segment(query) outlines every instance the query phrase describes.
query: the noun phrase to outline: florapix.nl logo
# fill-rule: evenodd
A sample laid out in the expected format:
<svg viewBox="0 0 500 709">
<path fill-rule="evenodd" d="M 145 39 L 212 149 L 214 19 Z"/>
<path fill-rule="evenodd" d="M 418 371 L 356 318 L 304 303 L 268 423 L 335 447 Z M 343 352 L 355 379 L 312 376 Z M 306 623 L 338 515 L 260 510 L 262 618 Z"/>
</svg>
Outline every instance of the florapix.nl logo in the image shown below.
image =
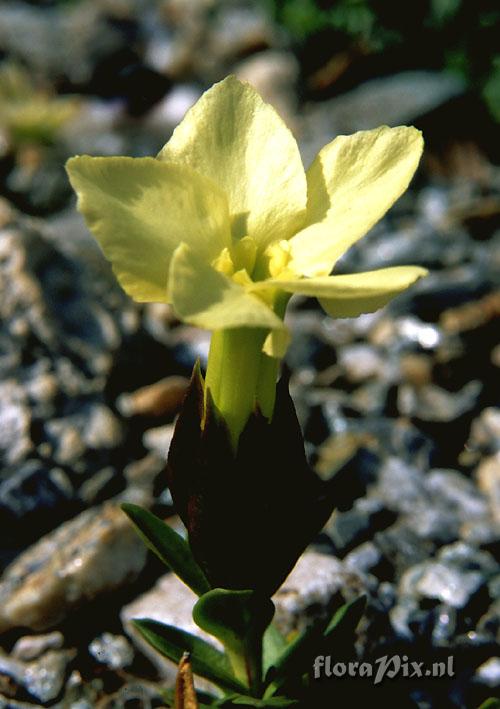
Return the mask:
<svg viewBox="0 0 500 709">
<path fill-rule="evenodd" d="M 385 678 L 393 680 L 397 677 L 410 678 L 431 678 L 454 677 L 454 656 L 447 656 L 446 661 L 434 662 L 430 664 L 411 660 L 405 655 L 385 655 L 371 662 L 362 662 L 354 661 L 344 662 L 336 660 L 329 655 L 318 655 L 313 662 L 313 679 L 329 678 L 338 679 L 347 677 L 363 678 L 372 681 L 374 685 L 380 684 Z"/>
</svg>

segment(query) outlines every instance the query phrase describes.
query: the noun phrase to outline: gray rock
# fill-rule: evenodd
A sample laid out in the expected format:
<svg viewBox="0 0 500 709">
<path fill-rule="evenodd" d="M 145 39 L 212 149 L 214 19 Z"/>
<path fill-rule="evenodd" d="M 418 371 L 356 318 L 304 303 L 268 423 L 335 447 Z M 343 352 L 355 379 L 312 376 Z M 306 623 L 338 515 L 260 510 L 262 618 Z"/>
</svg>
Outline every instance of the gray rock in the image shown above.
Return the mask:
<svg viewBox="0 0 500 709">
<path fill-rule="evenodd" d="M 143 442 L 145 447 L 150 451 L 160 457 L 166 458 L 173 437 L 175 425 L 173 424 L 168 424 L 163 426 L 152 428 L 146 431 L 143 436 Z"/>
<path fill-rule="evenodd" d="M 368 573 L 372 572 L 382 560 L 382 555 L 380 551 L 373 542 L 368 541 L 353 549 L 343 560 L 344 566 L 347 568 L 357 572 Z"/>
<path fill-rule="evenodd" d="M 479 492 L 474 484 L 458 471 L 434 469 L 425 477 L 425 485 L 431 498 L 448 507 L 458 518 L 462 522 L 479 521 L 487 516 L 488 510 L 487 502 Z"/>
<path fill-rule="evenodd" d="M 348 379 L 354 383 L 359 383 L 367 379 L 377 377 L 383 377 L 386 369 L 386 362 L 380 353 L 375 350 L 372 346 L 364 344 L 355 344 L 342 348 L 339 355 L 339 363 L 345 372 Z"/>
<path fill-rule="evenodd" d="M 12 465 L 17 464 L 32 450 L 33 446 L 30 436 L 31 415 L 27 403 L 25 394 L 21 386 L 12 381 L 3 381 L 0 385 L 0 419 L 2 423 L 0 430 L 0 459 L 3 463 Z"/>
<path fill-rule="evenodd" d="M 328 533 L 332 540 L 338 553 L 342 556 L 351 549 L 372 537 L 374 533 L 388 527 L 394 520 L 394 515 L 385 508 L 382 503 L 376 500 L 364 498 L 357 500 L 352 510 L 344 512 L 335 512 L 324 530 Z"/>
<path fill-rule="evenodd" d="M 94 449 L 108 449 L 117 447 L 123 440 L 123 431 L 118 419 L 114 416 L 109 408 L 102 404 L 98 403 L 94 403 L 77 416 L 82 417 L 81 426 L 82 434 L 85 445 L 89 448 Z"/>
<path fill-rule="evenodd" d="M 32 696 L 43 704 L 55 699 L 60 694 L 64 684 L 67 666 L 76 654 L 76 650 L 49 650 L 36 660 L 29 662 L 24 662 L 0 654 L 0 674 L 11 678 L 14 683 L 21 687 Z"/>
<path fill-rule="evenodd" d="M 88 80 L 94 67 L 95 55 L 109 52 L 121 45 L 119 34 L 105 18 L 98 3 L 89 3 L 73 6 L 38 7 L 15 1 L 1 8 L 0 35 L 0 46 L 20 59 L 33 70 L 52 76 L 64 74 L 73 82 L 77 84 Z"/>
<path fill-rule="evenodd" d="M 85 445 L 81 433 L 69 416 L 69 418 L 55 419 L 48 421 L 45 425 L 45 433 L 47 441 L 51 448 L 51 455 L 56 462 L 62 465 L 68 465 L 73 463 L 82 457 L 85 452 Z"/>
<path fill-rule="evenodd" d="M 435 503 L 430 498 L 428 504 L 417 504 L 414 509 L 405 516 L 404 522 L 407 528 L 416 533 L 420 538 L 431 541 L 438 544 L 443 544 L 450 543 L 458 538 L 460 534 L 460 522 L 455 512 Z"/>
<path fill-rule="evenodd" d="M 402 577 L 400 583 L 400 590 L 404 595 L 438 600 L 454 608 L 460 609 L 466 606 L 472 596 L 484 585 L 485 581 L 483 574 L 477 571 L 462 571 L 450 565 L 435 561 L 429 561 L 409 569 Z"/>
<path fill-rule="evenodd" d="M 134 657 L 134 652 L 133 648 L 127 639 L 122 635 L 116 635 L 106 632 L 92 641 L 89 646 L 89 653 L 99 662 L 114 670 L 118 669 L 122 669 L 132 664 Z"/>
<path fill-rule="evenodd" d="M 442 547 L 437 554 L 437 558 L 446 564 L 454 566 L 461 570 L 468 571 L 480 571 L 487 577 L 500 571 L 500 563 L 488 551 L 480 550 L 471 545 L 460 541 L 448 546 Z"/>
<path fill-rule="evenodd" d="M 457 623 L 457 613 L 456 609 L 448 605 L 443 605 L 443 606 L 436 608 L 434 614 L 434 623 L 432 631 L 432 640 L 434 645 L 438 647 L 442 646 L 446 646 L 450 644 L 456 631 Z"/>
<path fill-rule="evenodd" d="M 134 531 L 126 516 L 115 503 L 107 503 L 102 506 L 84 512 L 46 536 L 31 547 L 7 568 L 0 580 L 0 633 L 15 627 L 25 627 L 35 630 L 43 630 L 52 627 L 66 617 L 71 610 L 103 593 L 113 591 L 136 577 L 143 567 L 146 559 L 146 548 Z"/>
<path fill-rule="evenodd" d="M 54 631 L 50 633 L 41 635 L 23 636 L 17 640 L 11 652 L 11 656 L 15 659 L 23 661 L 29 661 L 37 658 L 48 650 L 57 650 L 62 648 L 64 641 L 63 635 L 58 631 Z"/>
<path fill-rule="evenodd" d="M 357 571 L 345 567 L 343 563 L 333 557 L 313 552 L 305 552 L 293 570 L 273 598 L 276 608 L 275 621 L 278 628 L 286 636 L 294 631 L 304 629 L 314 618 L 327 615 L 332 602 L 339 593 L 347 600 L 352 600 L 367 591 L 368 578 Z"/>
<path fill-rule="evenodd" d="M 474 679 L 479 682 L 495 690 L 500 686 L 500 657 L 492 657 L 482 664 L 476 671 Z"/>
<path fill-rule="evenodd" d="M 398 576 L 405 571 L 424 561 L 431 553 L 433 547 L 428 543 L 422 539 L 404 523 L 400 522 L 388 529 L 377 533 L 374 538 L 374 542 L 381 551 L 384 557 L 387 561 L 395 570 Z"/>
<path fill-rule="evenodd" d="M 413 627 L 422 620 L 422 613 L 419 608 L 418 602 L 414 598 L 404 597 L 389 611 L 389 618 L 393 629 L 398 636 L 409 640 L 413 640 L 414 634 Z"/>
<path fill-rule="evenodd" d="M 403 415 L 415 417 L 425 422 L 450 422 L 454 421 L 466 413 L 471 412 L 477 404 L 482 388 L 482 383 L 478 381 L 470 381 L 458 392 L 449 392 L 433 384 L 429 384 L 424 387 L 416 389 L 407 385 L 401 386 L 398 395 L 398 408 Z"/>
<path fill-rule="evenodd" d="M 84 481 L 78 490 L 78 497 L 85 505 L 90 506 L 105 499 L 106 492 L 111 487 L 112 483 L 116 478 L 116 471 L 111 465 L 100 470 L 92 476 Z"/>
<path fill-rule="evenodd" d="M 82 405 L 77 412 L 59 419 L 53 419 L 45 424 L 45 431 L 48 442 L 53 446 L 53 457 L 59 464 L 70 464 L 81 458 L 87 449 L 110 449 L 118 447 L 123 439 L 123 431 L 119 421 L 106 406 L 98 402 Z"/>
<path fill-rule="evenodd" d="M 31 460 L 21 466 L 0 484 L 0 525 L 1 535 L 4 540 L 12 535 L 21 533 L 23 537 L 28 538 L 30 529 L 34 532 L 32 539 L 37 538 L 40 534 L 52 528 L 57 519 L 64 519 L 75 506 L 71 504 L 74 495 L 72 486 L 66 474 L 63 470 L 48 467 L 39 461 Z"/>
<path fill-rule="evenodd" d="M 471 427 L 471 431 L 468 445 L 472 448 L 478 448 L 487 452 L 493 453 L 500 450 L 500 408 L 489 407 L 484 409 L 474 421 Z"/>
<path fill-rule="evenodd" d="M 461 94 L 464 88 L 461 80 L 449 74 L 413 71 L 367 81 L 360 86 L 338 97 L 309 108 L 301 146 L 305 164 L 308 165 L 321 147 L 332 139 L 332 134 L 350 134 L 357 130 L 374 128 L 386 123 L 394 126 L 412 122 L 418 117 L 438 106 L 452 97 Z"/>
<path fill-rule="evenodd" d="M 380 500 L 390 509 L 400 512 L 412 512 L 417 505 L 425 505 L 429 501 L 422 472 L 418 469 L 395 457 L 388 457 L 379 470 L 377 483 L 370 488 L 370 494 Z"/>
<path fill-rule="evenodd" d="M 494 455 L 483 459 L 476 471 L 476 476 L 480 488 L 487 498 L 491 513 L 495 521 L 500 525 L 500 451 Z"/>
<path fill-rule="evenodd" d="M 130 487 L 138 487 L 152 493 L 154 483 L 160 475 L 164 474 L 166 462 L 164 451 L 161 455 L 153 453 L 148 454 L 143 458 L 128 464 L 123 471 L 125 479 Z"/>
<path fill-rule="evenodd" d="M 173 625 L 202 638 L 220 648 L 218 642 L 211 636 L 201 631 L 192 619 L 192 609 L 197 600 L 197 596 L 174 574 L 169 573 L 159 579 L 155 586 L 122 608 L 120 616 L 125 630 L 132 639 L 134 643 L 154 664 L 163 678 L 173 681 L 176 674 L 176 666 L 151 648 L 131 622 L 135 618 L 149 618 L 167 624 Z"/>
<path fill-rule="evenodd" d="M 295 630 L 304 628 L 314 617 L 327 614 L 332 602 L 340 592 L 350 600 L 360 595 L 366 588 L 366 581 L 365 577 L 349 569 L 333 557 L 313 552 L 306 552 L 299 560 L 289 576 L 273 598 L 276 609 L 275 621 L 279 629 L 286 635 Z M 173 574 L 167 574 L 158 581 L 155 587 L 133 601 L 122 609 L 121 618 L 126 631 L 138 646 L 156 665 L 162 676 L 172 679 L 175 669 L 172 664 L 150 648 L 131 623 L 132 618 L 148 617 L 161 622 L 174 625 L 199 636 L 217 646 L 217 641 L 211 636 L 201 631 L 192 620 L 192 608 L 198 597 Z"/>
</svg>

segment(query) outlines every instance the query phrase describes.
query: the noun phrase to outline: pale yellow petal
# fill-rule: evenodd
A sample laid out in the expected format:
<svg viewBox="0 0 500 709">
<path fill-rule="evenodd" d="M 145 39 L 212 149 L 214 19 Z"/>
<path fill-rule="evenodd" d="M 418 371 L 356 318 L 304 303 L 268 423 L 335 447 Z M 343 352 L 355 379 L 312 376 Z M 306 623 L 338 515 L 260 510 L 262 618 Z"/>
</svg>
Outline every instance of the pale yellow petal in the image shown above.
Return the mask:
<svg viewBox="0 0 500 709">
<path fill-rule="evenodd" d="M 189 111 L 159 155 L 160 159 L 188 165 L 217 183 L 227 196 L 232 220 L 233 236 L 240 238 L 246 235 L 253 237 L 261 248 L 276 240 L 289 238 L 303 225 L 307 199 L 307 183 L 297 144 L 291 133 L 274 109 L 263 101 L 257 92 L 248 84 L 240 82 L 232 75 L 210 88 Z"/>
<path fill-rule="evenodd" d="M 78 207 L 113 268 L 119 282 L 126 292 L 137 301 L 167 301 L 167 285 L 170 261 L 175 248 L 183 241 L 189 243 L 201 258 L 211 261 L 230 243 L 229 218 L 226 199 L 220 190 L 206 178 L 197 174 L 189 168 L 161 162 L 153 158 L 112 157 L 108 158 L 83 156 L 69 159 L 67 169 L 71 183 L 78 196 Z"/>
<path fill-rule="evenodd" d="M 213 268 L 205 261 L 199 258 L 195 251 L 185 244 L 181 244 L 176 250 L 171 263 L 169 279 L 171 300 L 176 312 L 181 319 L 196 326 L 210 330 L 221 330 L 226 328 L 247 327 L 281 329 L 285 326 L 278 316 L 259 298 L 248 293 L 244 288 Z"/>
<path fill-rule="evenodd" d="M 271 287 L 279 287 L 287 292 L 317 297 L 325 311 L 330 315 L 336 317 L 352 317 L 364 313 L 372 312 L 382 307 L 394 297 L 410 286 L 416 281 L 427 274 L 426 270 L 420 267 L 412 266 L 398 266 L 363 273 L 334 276 L 321 276 L 313 278 L 290 279 L 286 280 L 277 279 L 266 282 Z"/>
<path fill-rule="evenodd" d="M 330 273 L 337 259 L 378 221 L 407 188 L 420 160 L 423 144 L 421 133 L 413 127 L 403 127 L 391 128 L 385 126 L 372 130 L 359 132 L 351 136 L 339 136 L 321 150 L 307 172 L 308 190 L 307 218 L 305 228 L 293 237 L 290 242 L 292 257 L 291 267 L 295 271 L 308 276 L 325 275 Z"/>
<path fill-rule="evenodd" d="M 274 329 L 269 332 L 264 342 L 263 349 L 262 347 L 264 353 L 271 357 L 279 359 L 284 358 L 291 339 L 290 331 L 286 328 L 281 329 Z"/>
</svg>

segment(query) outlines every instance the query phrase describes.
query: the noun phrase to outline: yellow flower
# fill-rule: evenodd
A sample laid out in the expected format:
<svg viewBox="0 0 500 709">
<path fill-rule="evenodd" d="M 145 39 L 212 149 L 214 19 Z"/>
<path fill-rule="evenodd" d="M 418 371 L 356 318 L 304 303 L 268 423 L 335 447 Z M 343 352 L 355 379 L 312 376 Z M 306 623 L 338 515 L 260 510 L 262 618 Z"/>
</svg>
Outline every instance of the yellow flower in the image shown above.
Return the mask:
<svg viewBox="0 0 500 709">
<path fill-rule="evenodd" d="M 276 378 L 276 361 L 285 354 L 289 335 L 282 319 L 287 302 L 292 293 L 316 296 L 327 313 L 336 317 L 353 316 L 379 308 L 426 273 L 421 267 L 405 266 L 341 276 L 329 275 L 337 259 L 384 215 L 407 187 L 418 164 L 424 144 L 420 132 L 413 127 L 381 128 L 336 138 L 321 150 L 309 169 L 305 173 L 295 139 L 271 106 L 265 103 L 251 86 L 229 76 L 206 92 L 186 116 L 156 158 L 98 157 L 81 156 L 70 159 L 66 168 L 79 199 L 78 206 L 102 248 L 124 290 L 136 300 L 170 302 L 181 320 L 214 331 L 206 383 L 219 409 L 230 419 L 243 394 L 241 384 L 236 392 L 227 371 L 236 365 L 247 382 L 248 411 L 229 423 L 232 430 L 240 432 L 256 400 L 265 414 L 271 416 L 274 396 L 268 383 Z"/>
</svg>

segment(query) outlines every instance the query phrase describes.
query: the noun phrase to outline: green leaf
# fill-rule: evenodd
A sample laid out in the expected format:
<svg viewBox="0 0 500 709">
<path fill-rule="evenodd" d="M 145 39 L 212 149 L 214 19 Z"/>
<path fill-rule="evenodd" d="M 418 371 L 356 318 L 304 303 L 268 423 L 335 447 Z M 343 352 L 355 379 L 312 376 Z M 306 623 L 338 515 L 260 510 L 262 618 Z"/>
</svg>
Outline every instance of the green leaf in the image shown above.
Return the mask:
<svg viewBox="0 0 500 709">
<path fill-rule="evenodd" d="M 293 677 L 296 679 L 304 674 L 309 668 L 311 664 L 311 660 L 317 649 L 318 643 L 321 639 L 326 623 L 323 620 L 308 627 L 291 642 L 287 646 L 273 666 L 269 668 L 265 679 L 268 686 L 264 697 L 272 697 L 283 685 L 288 677 Z"/>
<path fill-rule="evenodd" d="M 223 589 L 214 589 L 200 598 L 193 609 L 193 619 L 202 629 L 218 638 L 223 644 L 230 659 L 235 676 L 252 688 L 252 694 L 260 690 L 262 671 L 262 644 L 264 631 L 271 621 L 274 614 L 274 606 L 271 600 L 258 594 L 251 590 L 235 591 Z"/>
<path fill-rule="evenodd" d="M 262 635 L 274 616 L 274 605 L 270 599 L 258 596 L 252 590 L 236 591 L 221 589 L 213 589 L 201 597 L 193 608 L 193 618 L 199 627 L 217 638 L 228 648 L 239 653 L 247 638 Z"/>
<path fill-rule="evenodd" d="M 287 647 L 287 642 L 282 634 L 272 622 L 266 630 L 263 637 L 263 668 L 264 674 L 275 663 Z"/>
<path fill-rule="evenodd" d="M 324 639 L 329 639 L 336 634 L 342 634 L 342 640 L 353 635 L 366 606 L 366 596 L 361 596 L 353 601 L 342 605 L 334 614 L 329 623 L 321 621 L 307 628 L 288 645 L 275 663 L 269 669 L 266 676 L 266 681 L 269 685 L 264 696 L 271 697 L 281 688 L 289 677 L 297 678 L 309 670 L 313 657 L 317 654 L 318 646 Z"/>
<path fill-rule="evenodd" d="M 330 638 L 337 633 L 342 633 L 343 637 L 353 635 L 366 607 L 366 596 L 362 595 L 353 601 L 342 605 L 335 613 L 323 634 L 325 638 Z"/>
<path fill-rule="evenodd" d="M 188 544 L 175 530 L 147 510 L 129 503 L 124 503 L 121 507 L 131 520 L 140 536 L 148 547 L 159 557 L 161 561 L 171 568 L 178 577 L 199 596 L 207 592 L 210 586 L 202 571 L 195 560 Z"/>
<path fill-rule="evenodd" d="M 205 641 L 179 628 L 161 623 L 150 619 L 134 619 L 133 624 L 150 644 L 163 655 L 177 664 L 180 662 L 184 652 L 189 652 L 192 668 L 194 673 L 212 682 L 225 691 L 238 692 L 245 691 L 245 687 L 233 676 L 229 663 L 225 655 Z"/>
<path fill-rule="evenodd" d="M 482 703 L 478 709 L 500 709 L 500 700 L 496 698 L 492 697 L 493 698 L 489 698 Z"/>
</svg>

